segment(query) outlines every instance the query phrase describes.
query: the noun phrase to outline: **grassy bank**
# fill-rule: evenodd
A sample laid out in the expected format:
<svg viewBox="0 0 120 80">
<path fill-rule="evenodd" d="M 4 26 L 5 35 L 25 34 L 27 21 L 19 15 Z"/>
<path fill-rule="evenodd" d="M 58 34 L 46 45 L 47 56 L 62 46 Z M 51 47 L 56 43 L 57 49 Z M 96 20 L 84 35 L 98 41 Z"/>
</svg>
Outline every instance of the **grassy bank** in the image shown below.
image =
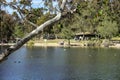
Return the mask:
<svg viewBox="0 0 120 80">
<path fill-rule="evenodd" d="M 33 44 L 32 45 L 34 44 L 34 46 L 68 46 L 68 40 L 64 39 L 56 39 L 52 40 L 38 40 L 32 41 L 32 44 L 30 40 L 30 42 L 28 42 L 28 46 L 29 45 Z M 81 41 L 76 40 L 78 41 L 72 39 L 71 41 L 70 39 L 70 45 L 74 47 L 83 47 L 94 46 L 98 46 L 96 47 L 100 46 L 101 42 L 102 41 L 93 41 L 89 40 Z M 60 45 L 61 42 L 64 42 L 64 45 Z"/>
<path fill-rule="evenodd" d="M 51 40 L 47 40 L 41 39 L 43 40 L 35 40 L 28 42 L 28 45 L 35 46 L 48 46 L 61 47 L 61 46 L 66 47 L 68 46 L 68 40 L 64 39 L 57 39 Z M 78 41 L 77 39 L 77 41 L 72 39 L 71 41 L 70 39 L 70 43 L 71 45 L 69 46 L 74 47 L 104 47 L 102 46 L 100 45 L 104 44 L 104 42 L 103 44 L 104 40 L 84 40 Z M 110 45 L 109 47 L 113 47 L 116 48 L 114 47 L 120 48 L 120 45 L 118 44 L 114 45 Z M 60 42 L 64 42 L 64 45 L 60 45 Z M 106 43 L 105 44 L 105 45 L 108 44 L 108 45 L 111 43 L 108 42 Z M 31 44 L 31 42 L 32 42 L 32 43 Z M 30 44 L 29 45 L 29 43 L 30 43 Z"/>
</svg>

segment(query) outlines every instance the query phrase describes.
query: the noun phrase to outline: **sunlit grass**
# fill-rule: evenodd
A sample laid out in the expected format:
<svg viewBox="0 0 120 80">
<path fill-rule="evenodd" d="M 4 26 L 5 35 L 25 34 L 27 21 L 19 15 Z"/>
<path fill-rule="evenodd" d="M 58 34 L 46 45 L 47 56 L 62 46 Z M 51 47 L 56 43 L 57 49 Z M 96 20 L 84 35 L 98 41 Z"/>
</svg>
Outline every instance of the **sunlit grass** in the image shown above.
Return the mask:
<svg viewBox="0 0 120 80">
<path fill-rule="evenodd" d="M 120 40 L 120 37 L 114 37 L 110 40 Z"/>
</svg>

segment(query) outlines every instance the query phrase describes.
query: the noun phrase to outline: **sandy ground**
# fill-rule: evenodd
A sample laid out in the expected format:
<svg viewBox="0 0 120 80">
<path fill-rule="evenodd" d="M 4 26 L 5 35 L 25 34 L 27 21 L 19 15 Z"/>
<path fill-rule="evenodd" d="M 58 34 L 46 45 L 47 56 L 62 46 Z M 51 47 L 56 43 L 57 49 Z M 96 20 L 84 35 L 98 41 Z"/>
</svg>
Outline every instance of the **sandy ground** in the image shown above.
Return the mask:
<svg viewBox="0 0 120 80">
<path fill-rule="evenodd" d="M 117 45 L 111 46 L 109 47 L 115 48 L 119 48 L 120 50 L 120 44 L 115 44 Z"/>
<path fill-rule="evenodd" d="M 34 46 L 61 46 L 57 43 L 35 43 Z"/>
</svg>

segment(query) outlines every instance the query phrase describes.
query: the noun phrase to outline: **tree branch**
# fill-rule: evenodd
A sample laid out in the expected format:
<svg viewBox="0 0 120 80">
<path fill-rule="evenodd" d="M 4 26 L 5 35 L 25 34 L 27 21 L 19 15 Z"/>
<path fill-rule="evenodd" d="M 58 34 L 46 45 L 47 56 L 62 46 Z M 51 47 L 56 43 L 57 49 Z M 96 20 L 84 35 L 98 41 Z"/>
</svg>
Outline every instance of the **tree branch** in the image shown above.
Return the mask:
<svg viewBox="0 0 120 80">
<path fill-rule="evenodd" d="M 47 21 L 41 25 L 39 26 L 25 37 L 14 45 L 15 46 L 10 46 L 10 47 L 0 54 L 0 61 L 4 61 L 2 60 L 4 59 L 12 53 L 18 49 L 31 39 L 42 31 L 43 29 L 44 28 L 49 25 L 54 23 L 59 20 L 60 20 L 62 13 L 66 3 L 66 0 L 64 0 L 62 1 L 61 10 L 54 18 Z"/>
<path fill-rule="evenodd" d="M 38 25 L 35 24 L 27 19 L 26 18 L 26 17 L 22 12 L 19 6 L 15 5 L 17 6 L 12 5 L 11 3 L 9 4 L 10 3 L 5 3 L 5 4 L 10 6 L 17 10 L 19 14 L 22 19 L 23 20 L 36 28 Z"/>
<path fill-rule="evenodd" d="M 20 8 L 19 7 L 18 5 L 17 8 L 16 8 L 20 15 L 22 19 L 28 23 L 36 28 L 38 25 L 35 24 L 27 19 L 26 20 L 26 16 L 22 13 Z"/>
</svg>

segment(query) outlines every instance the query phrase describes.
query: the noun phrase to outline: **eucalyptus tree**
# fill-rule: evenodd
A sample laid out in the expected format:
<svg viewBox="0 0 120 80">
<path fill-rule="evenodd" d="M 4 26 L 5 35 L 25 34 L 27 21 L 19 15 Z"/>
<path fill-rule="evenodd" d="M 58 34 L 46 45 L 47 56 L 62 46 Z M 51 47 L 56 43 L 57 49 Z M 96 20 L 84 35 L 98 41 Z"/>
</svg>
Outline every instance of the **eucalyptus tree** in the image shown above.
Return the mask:
<svg viewBox="0 0 120 80">
<path fill-rule="evenodd" d="M 108 0 L 92 0 L 90 1 L 81 1 L 81 2 L 80 6 L 79 3 L 77 9 L 77 14 L 74 14 L 76 18 L 76 22 L 75 20 L 74 25 L 80 27 L 78 28 L 76 27 L 78 31 L 84 32 L 87 31 L 94 33 L 97 33 L 99 35 L 100 33 L 103 33 L 103 31 L 106 33 L 106 31 L 107 30 L 105 30 L 100 29 L 100 26 L 104 24 L 104 29 L 105 27 L 111 29 L 111 30 L 114 29 L 112 30 L 116 29 L 115 30 L 115 33 L 118 34 L 118 30 L 116 30 L 117 29 L 119 29 L 120 28 L 119 25 L 120 18 L 118 17 L 120 14 L 119 10 L 120 8 L 119 3 L 120 5 L 120 1 L 116 0 L 112 0 L 112 2 L 111 2 Z M 109 31 L 108 34 L 113 34 L 111 35 L 112 37 L 114 33 Z M 107 19 L 105 19 L 105 17 L 109 18 L 109 20 Z M 108 22 L 108 25 L 104 23 L 107 22 Z M 103 35 L 105 34 L 102 34 L 102 36 L 104 35 L 105 37 L 106 35 L 107 34 Z M 110 25 L 109 26 L 109 27 L 106 26 Z M 113 26 L 112 24 L 113 22 Z"/>
<path fill-rule="evenodd" d="M 57 11 L 57 15 L 49 20 L 45 22 L 39 26 L 38 26 L 30 21 L 26 19 L 25 15 L 21 13 L 23 12 L 22 11 L 18 5 L 10 4 L 12 3 L 8 4 L 10 3 L 4 3 L 11 6 L 15 8 L 13 9 L 16 9 L 20 15 L 22 20 L 24 21 L 28 21 L 27 22 L 37 28 L 34 29 L 34 30 L 29 33 L 29 34 L 19 41 L 14 45 L 9 47 L 10 48 L 5 49 L 5 51 L 0 54 L 0 61 L 1 61 L 7 57 L 9 55 L 18 49 L 22 46 L 27 42 L 30 40 L 42 31 L 44 27 L 45 29 L 45 27 L 50 25 L 54 23 L 55 23 L 55 22 L 60 20 L 64 11 L 65 11 L 65 6 L 67 8 L 65 5 L 68 3 L 72 3 L 72 0 L 68 1 L 70 0 L 59 0 L 58 2 L 62 1 L 61 5 L 58 12 Z M 74 12 L 72 11 L 69 9 L 70 12 Z M 15 2 L 17 1 L 15 0 L 14 0 Z M 23 1 L 25 0 L 21 0 Z M 66 14 L 67 16 L 67 13 Z"/>
<path fill-rule="evenodd" d="M 109 39 L 116 35 L 118 33 L 118 29 L 117 22 L 115 21 L 111 21 L 113 20 L 108 19 L 108 17 L 105 17 L 103 21 L 99 24 L 97 28 L 98 34 L 102 37 L 106 39 Z"/>
<path fill-rule="evenodd" d="M 120 35 L 120 0 L 112 0 L 112 2 L 110 4 L 111 15 L 110 15 L 112 19 L 113 20 L 117 22 L 118 26 L 119 33 Z"/>
<path fill-rule="evenodd" d="M 0 38 L 5 40 L 9 41 L 12 36 L 13 36 L 13 32 L 15 24 L 15 19 L 12 17 L 13 16 L 7 13 L 3 10 L 0 10 L 0 31 L 1 37 Z"/>
<path fill-rule="evenodd" d="M 98 16 L 97 16 L 99 19 L 98 18 L 99 22 L 96 29 L 97 29 L 98 34 L 102 35 L 100 36 L 106 38 L 110 38 L 117 35 L 118 34 L 120 33 L 118 33 L 119 29 L 120 25 L 119 27 L 119 22 L 120 18 L 118 17 L 120 13 L 118 9 L 120 9 L 119 5 L 118 7 L 119 1 L 115 0 L 111 1 L 112 2 L 104 0 L 101 2 L 101 7 L 100 7 Z M 116 7 L 114 3 L 117 1 L 118 3 Z M 113 9 L 114 7 L 114 11 Z"/>
<path fill-rule="evenodd" d="M 79 33 L 83 33 L 87 32 L 94 33 L 96 32 L 95 28 L 96 28 L 97 21 L 95 21 L 96 15 L 98 11 L 98 5 L 97 4 L 94 0 L 90 2 L 89 1 L 85 2 L 87 1 L 81 1 L 81 4 L 78 4 L 77 7 L 77 11 L 74 15 L 75 20 L 73 24 L 74 28 L 76 28 L 76 32 Z"/>
</svg>

